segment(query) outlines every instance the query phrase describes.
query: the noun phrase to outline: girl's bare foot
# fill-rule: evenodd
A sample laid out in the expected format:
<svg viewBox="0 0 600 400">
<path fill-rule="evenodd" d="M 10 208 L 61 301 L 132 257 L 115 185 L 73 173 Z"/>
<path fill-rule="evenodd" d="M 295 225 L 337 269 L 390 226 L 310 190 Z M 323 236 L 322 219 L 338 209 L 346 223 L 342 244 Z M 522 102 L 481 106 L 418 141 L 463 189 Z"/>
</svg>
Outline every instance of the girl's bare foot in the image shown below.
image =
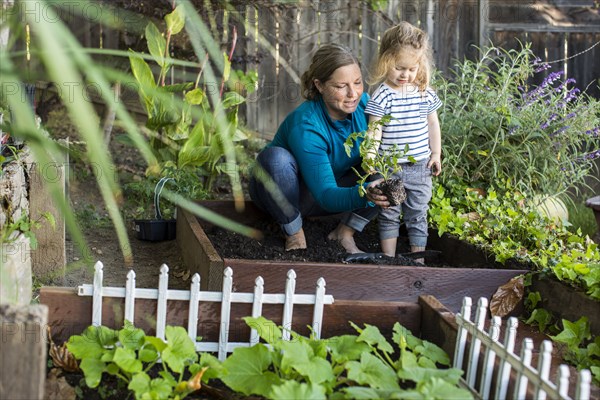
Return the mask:
<svg viewBox="0 0 600 400">
<path fill-rule="evenodd" d="M 306 249 L 307 247 L 305 236 L 302 227 L 299 231 L 292 235 L 286 237 L 285 247 L 285 251 L 298 250 L 302 249 Z"/>
<path fill-rule="evenodd" d="M 360 253 L 364 253 L 356 245 L 353 235 L 354 235 L 355 231 L 353 228 L 351 228 L 344 224 L 340 223 L 333 231 L 328 234 L 328 240 L 335 240 L 339 242 L 346 251 L 347 253 L 351 254 Z"/>
</svg>

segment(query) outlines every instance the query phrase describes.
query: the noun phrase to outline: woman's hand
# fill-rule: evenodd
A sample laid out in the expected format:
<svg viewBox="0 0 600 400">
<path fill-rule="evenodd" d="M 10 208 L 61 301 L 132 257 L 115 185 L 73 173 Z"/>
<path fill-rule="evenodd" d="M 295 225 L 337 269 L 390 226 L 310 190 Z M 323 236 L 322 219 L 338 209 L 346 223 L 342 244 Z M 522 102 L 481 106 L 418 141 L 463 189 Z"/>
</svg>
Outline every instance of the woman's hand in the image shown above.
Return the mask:
<svg viewBox="0 0 600 400">
<path fill-rule="evenodd" d="M 390 206 L 390 204 L 386 196 L 380 190 L 375 187 L 385 180 L 382 178 L 371 182 L 370 182 L 367 188 L 366 198 L 370 201 L 374 203 L 374 204 L 383 208 L 386 208 Z"/>
</svg>

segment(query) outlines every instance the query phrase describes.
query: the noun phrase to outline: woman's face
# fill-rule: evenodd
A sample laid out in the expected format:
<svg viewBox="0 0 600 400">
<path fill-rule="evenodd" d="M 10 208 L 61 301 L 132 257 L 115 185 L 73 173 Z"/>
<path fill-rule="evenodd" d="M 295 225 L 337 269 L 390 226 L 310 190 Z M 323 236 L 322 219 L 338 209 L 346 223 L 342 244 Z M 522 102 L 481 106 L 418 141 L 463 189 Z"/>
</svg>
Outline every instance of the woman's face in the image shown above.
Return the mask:
<svg viewBox="0 0 600 400">
<path fill-rule="evenodd" d="M 363 86 L 362 75 L 359 66 L 355 64 L 352 64 L 337 68 L 328 80 L 324 82 L 315 79 L 315 85 L 321 94 L 330 117 L 337 120 L 342 120 L 355 111 L 357 107 L 363 92 Z"/>
</svg>

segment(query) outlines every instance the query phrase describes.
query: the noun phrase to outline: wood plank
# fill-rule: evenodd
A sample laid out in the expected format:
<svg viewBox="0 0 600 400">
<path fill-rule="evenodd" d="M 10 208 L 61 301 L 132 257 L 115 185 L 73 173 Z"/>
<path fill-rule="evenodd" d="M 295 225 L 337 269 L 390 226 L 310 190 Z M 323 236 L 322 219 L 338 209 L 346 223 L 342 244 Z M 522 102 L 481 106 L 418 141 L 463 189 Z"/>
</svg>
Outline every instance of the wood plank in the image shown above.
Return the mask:
<svg viewBox="0 0 600 400">
<path fill-rule="evenodd" d="M 365 323 L 378 326 L 384 335 L 390 336 L 393 326 L 397 321 L 418 335 L 421 322 L 420 314 L 421 307 L 415 303 L 341 300 L 337 300 L 331 305 L 325 305 L 322 332 L 322 338 L 355 333 L 347 321 L 352 321 L 360 326 Z M 67 340 L 71 335 L 80 334 L 91 322 L 91 297 L 77 296 L 77 288 L 42 287 L 40 291 L 40 302 L 48 307 L 48 321 L 54 340 L 57 344 Z M 199 306 L 198 334 L 205 341 L 218 341 L 220 322 L 220 302 L 202 302 Z M 229 341 L 249 341 L 250 330 L 242 318 L 251 315 L 251 304 L 241 304 L 233 303 L 231 313 L 231 323 L 229 327 Z M 155 335 L 155 321 L 156 300 L 138 299 L 135 306 L 135 325 L 150 335 Z M 103 325 L 116 329 L 123 326 L 124 299 L 112 298 L 103 298 Z M 167 305 L 167 325 L 187 327 L 188 302 L 170 300 Z M 292 329 L 303 335 L 309 335 L 308 327 L 312 322 L 312 305 L 294 305 Z M 282 321 L 283 305 L 264 304 L 262 315 L 278 324 Z M 279 292 L 284 292 L 281 285 Z M 237 279 L 234 275 L 234 286 Z"/>
<path fill-rule="evenodd" d="M 0 308 L 0 322 L 2 341 L 2 350 L 0 354 L 0 399 L 44 399 L 44 386 L 46 373 L 47 355 L 46 329 L 48 313 L 47 307 L 43 305 L 16 305 L 2 304 Z"/>
<path fill-rule="evenodd" d="M 476 269 L 466 268 L 442 268 L 420 267 L 385 266 L 361 264 L 307 263 L 233 259 L 224 259 L 224 265 L 233 268 L 234 284 L 237 291 L 250 291 L 253 287 L 255 277 L 262 276 L 266 283 L 265 293 L 273 293 L 274 288 L 280 288 L 285 281 L 287 272 L 293 268 L 298 277 L 297 290 L 311 293 L 318 278 L 323 277 L 327 283 L 326 291 L 336 299 L 355 300 L 417 302 L 419 295 L 435 295 L 450 311 L 459 312 L 464 295 L 476 299 L 483 297 L 490 298 L 500 286 L 515 276 L 528 272 L 521 270 Z"/>
<path fill-rule="evenodd" d="M 436 344 L 444 350 L 452 359 L 456 342 L 458 326 L 455 320 L 455 315 L 443 304 L 435 297 L 431 295 L 423 295 L 418 297 L 418 303 L 421 308 L 421 325 L 420 330 L 422 339 L 429 341 Z"/>
<path fill-rule="evenodd" d="M 270 51 L 275 51 L 277 41 L 275 23 L 276 14 L 273 8 L 261 7 L 259 10 L 258 19 L 259 51 L 262 57 L 258 69 L 258 76 L 259 84 L 257 92 L 257 101 L 256 103 L 258 115 L 256 121 L 256 129 L 263 138 L 272 138 L 277 130 L 280 122 L 278 119 L 276 103 L 278 99 L 277 92 L 277 76 L 275 55 Z"/>
<path fill-rule="evenodd" d="M 193 273 L 199 273 L 201 277 L 201 289 L 205 290 L 209 288 L 211 270 L 213 274 L 219 272 L 222 281 L 223 261 L 210 242 L 195 216 L 182 208 L 177 208 L 176 241 L 181 251 L 181 255 L 185 266 Z"/>
<path fill-rule="evenodd" d="M 277 108 L 277 124 L 281 123 L 289 113 L 295 109 L 302 101 L 300 94 L 300 86 L 281 63 L 282 61 L 286 61 L 292 69 L 294 68 L 296 75 L 301 75 L 303 71 L 298 71 L 295 61 L 297 52 L 298 43 L 296 39 L 298 35 L 298 25 L 296 21 L 299 11 L 296 7 L 287 6 L 277 10 L 278 31 L 278 35 L 277 39 L 279 47 L 279 68 L 277 78 L 277 100 L 275 104 Z"/>
<path fill-rule="evenodd" d="M 542 299 L 542 307 L 555 315 L 559 319 L 566 319 L 572 322 L 576 321 L 585 315 L 588 319 L 591 333 L 596 336 L 600 335 L 600 320 L 599 303 L 588 296 L 582 291 L 576 290 L 568 285 L 551 278 L 538 275 L 535 275 L 529 289 L 532 292 L 539 292 Z"/>
</svg>

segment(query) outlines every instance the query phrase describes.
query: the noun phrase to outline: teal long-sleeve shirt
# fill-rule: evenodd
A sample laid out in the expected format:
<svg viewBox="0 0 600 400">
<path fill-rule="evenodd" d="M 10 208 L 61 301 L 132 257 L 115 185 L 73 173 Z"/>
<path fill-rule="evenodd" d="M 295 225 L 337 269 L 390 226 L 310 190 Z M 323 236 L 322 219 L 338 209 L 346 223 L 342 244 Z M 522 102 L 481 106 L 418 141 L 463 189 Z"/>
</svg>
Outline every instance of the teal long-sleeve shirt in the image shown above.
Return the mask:
<svg viewBox="0 0 600 400">
<path fill-rule="evenodd" d="M 325 210 L 329 212 L 342 212 L 367 207 L 367 201 L 365 197 L 359 197 L 358 186 L 350 187 L 339 187 L 335 180 L 348 172 L 353 166 L 360 165 L 361 160 L 358 150 L 358 146 L 354 146 L 350 158 L 346 152 L 343 144 L 351 133 L 367 130 L 367 118 L 364 111 L 369 96 L 364 92 L 355 111 L 347 119 L 340 121 L 331 119 L 327 112 L 322 98 L 306 101 L 289 114 L 281 124 L 273 140 L 269 145 L 285 148 L 293 154 L 297 162 L 302 178 L 318 204 Z"/>
</svg>

